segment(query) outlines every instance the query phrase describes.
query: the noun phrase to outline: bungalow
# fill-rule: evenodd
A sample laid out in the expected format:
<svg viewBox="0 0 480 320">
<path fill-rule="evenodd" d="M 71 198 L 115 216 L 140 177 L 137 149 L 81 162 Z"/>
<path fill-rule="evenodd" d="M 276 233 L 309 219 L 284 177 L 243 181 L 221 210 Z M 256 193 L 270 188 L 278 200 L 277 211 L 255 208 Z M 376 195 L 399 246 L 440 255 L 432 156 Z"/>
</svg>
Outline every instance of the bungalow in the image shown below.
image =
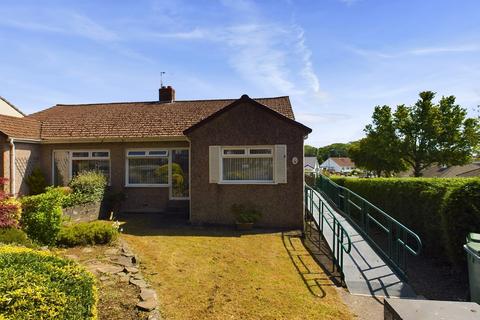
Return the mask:
<svg viewBox="0 0 480 320">
<path fill-rule="evenodd" d="M 105 174 L 113 191 L 125 193 L 125 199 L 121 210 L 128 212 L 163 212 L 173 203 L 187 203 L 189 208 L 189 221 L 195 224 L 230 224 L 235 221 L 230 209 L 234 203 L 253 203 L 263 212 L 259 225 L 273 227 L 301 227 L 303 222 L 303 141 L 312 130 L 295 121 L 289 97 L 251 99 L 246 95 L 236 99 L 175 101 L 175 91 L 171 86 L 159 88 L 159 101 L 65 105 L 59 104 L 47 109 L 21 118 L 0 114 L 0 143 L 3 149 L 0 166 L 3 177 L 9 178 L 8 190 L 14 195 L 29 193 L 25 180 L 34 167 L 39 167 L 52 185 L 66 185 L 74 175 L 84 170 L 96 170 Z"/>
<path fill-rule="evenodd" d="M 317 157 L 304 157 L 304 168 L 305 174 L 307 174 L 317 176 L 320 172 L 320 165 L 319 165 Z"/>
<path fill-rule="evenodd" d="M 25 115 L 14 105 L 8 101 L 4 98 L 0 96 L 0 115 L 7 115 L 15 117 L 24 117 Z"/>
<path fill-rule="evenodd" d="M 350 158 L 346 157 L 329 157 L 328 159 L 323 162 L 320 166 L 321 169 L 336 173 L 347 173 L 351 172 L 356 168 L 354 163 Z"/>
</svg>

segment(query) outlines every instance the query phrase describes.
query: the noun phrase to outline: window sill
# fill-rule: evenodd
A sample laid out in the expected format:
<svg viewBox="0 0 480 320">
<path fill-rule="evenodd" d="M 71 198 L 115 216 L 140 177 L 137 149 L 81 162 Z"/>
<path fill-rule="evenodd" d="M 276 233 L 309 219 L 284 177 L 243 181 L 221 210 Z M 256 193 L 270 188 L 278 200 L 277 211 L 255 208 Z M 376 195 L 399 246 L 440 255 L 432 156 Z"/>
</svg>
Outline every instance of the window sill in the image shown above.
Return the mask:
<svg viewBox="0 0 480 320">
<path fill-rule="evenodd" d="M 124 188 L 160 188 L 169 187 L 169 184 L 128 184 L 124 186 L 126 187 Z"/>
<path fill-rule="evenodd" d="M 219 184 L 226 185 L 275 185 L 278 184 L 273 181 L 221 181 L 217 183 Z"/>
</svg>

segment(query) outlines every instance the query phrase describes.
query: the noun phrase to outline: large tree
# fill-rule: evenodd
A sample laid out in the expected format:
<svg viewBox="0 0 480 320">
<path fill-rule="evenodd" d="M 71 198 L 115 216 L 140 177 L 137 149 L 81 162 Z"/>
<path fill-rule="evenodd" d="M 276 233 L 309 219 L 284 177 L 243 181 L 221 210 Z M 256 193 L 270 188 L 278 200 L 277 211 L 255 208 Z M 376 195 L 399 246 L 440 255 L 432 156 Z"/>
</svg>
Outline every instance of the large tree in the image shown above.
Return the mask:
<svg viewBox="0 0 480 320">
<path fill-rule="evenodd" d="M 442 97 L 437 105 L 433 101 L 436 93 L 429 91 L 419 93 L 420 99 L 412 106 L 399 105 L 393 114 L 389 106 L 377 106 L 374 111 L 372 124 L 367 125 L 365 129 L 367 136 L 353 150 L 353 160 L 360 165 L 368 169 L 386 173 L 397 172 L 405 168 L 405 165 L 412 168 L 415 176 L 421 176 L 422 170 L 433 164 L 454 165 L 460 165 L 468 163 L 471 159 L 474 151 L 479 145 L 480 136 L 479 121 L 474 118 L 467 118 L 467 111 L 455 103 L 455 96 Z"/>
<path fill-rule="evenodd" d="M 317 148 L 314 147 L 309 145 L 305 145 L 304 148 L 304 155 L 307 157 L 316 157 L 317 155 Z"/>
<path fill-rule="evenodd" d="M 349 157 L 348 149 L 350 145 L 350 143 L 334 143 L 326 146 L 320 147 L 319 147 L 317 152 L 317 156 L 320 162 L 324 161 L 330 157 Z"/>
</svg>

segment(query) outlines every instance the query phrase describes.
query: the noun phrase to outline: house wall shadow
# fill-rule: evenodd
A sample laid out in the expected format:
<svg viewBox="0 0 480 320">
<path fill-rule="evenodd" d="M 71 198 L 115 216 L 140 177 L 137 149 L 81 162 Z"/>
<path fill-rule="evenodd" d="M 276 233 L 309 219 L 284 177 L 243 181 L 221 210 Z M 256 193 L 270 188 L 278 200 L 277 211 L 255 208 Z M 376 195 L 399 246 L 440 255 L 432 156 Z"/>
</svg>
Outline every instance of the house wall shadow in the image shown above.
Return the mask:
<svg viewBox="0 0 480 320">
<path fill-rule="evenodd" d="M 245 235 L 258 234 L 264 234 L 283 232 L 286 229 L 258 228 L 254 228 L 250 230 L 238 231 L 235 226 L 227 225 L 203 225 L 199 226 L 189 224 L 187 216 L 177 213 L 173 213 L 166 212 L 162 213 L 119 213 L 113 218 L 121 223 L 121 233 L 138 236 L 194 236 L 217 237 L 240 237 Z"/>
</svg>

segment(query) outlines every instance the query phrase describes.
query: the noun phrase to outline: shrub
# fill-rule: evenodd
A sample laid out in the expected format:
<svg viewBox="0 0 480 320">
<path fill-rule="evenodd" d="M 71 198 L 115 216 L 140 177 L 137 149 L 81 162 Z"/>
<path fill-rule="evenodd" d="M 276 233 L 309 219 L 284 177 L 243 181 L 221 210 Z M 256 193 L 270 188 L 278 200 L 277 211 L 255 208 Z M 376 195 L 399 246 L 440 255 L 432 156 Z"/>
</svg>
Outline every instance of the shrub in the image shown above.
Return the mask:
<svg viewBox="0 0 480 320">
<path fill-rule="evenodd" d="M 464 256 L 461 244 L 465 242 L 466 232 L 480 232 L 479 221 L 469 222 L 475 219 L 474 207 L 478 200 L 475 196 L 475 191 L 480 180 L 473 178 L 358 178 L 330 177 L 334 182 L 347 188 L 365 198 L 411 229 L 419 235 L 422 240 L 425 254 L 443 259 L 455 264 L 459 262 L 458 258 Z"/>
<path fill-rule="evenodd" d="M 29 193 L 32 195 L 36 195 L 45 192 L 47 185 L 45 177 L 39 167 L 35 167 L 32 171 L 32 172 L 25 180 L 27 185 L 29 189 Z"/>
<path fill-rule="evenodd" d="M 117 239 L 118 235 L 118 229 L 112 222 L 104 221 L 96 221 L 92 222 L 81 222 L 62 226 L 58 235 L 57 240 L 58 245 L 70 247 L 82 245 L 108 244 Z"/>
<path fill-rule="evenodd" d="M 24 212 L 21 220 L 22 226 L 30 238 L 40 243 L 49 245 L 54 244 L 61 225 L 63 212 L 62 211 L 62 204 L 66 196 L 66 192 L 64 188 L 47 188 L 46 192 L 42 194 L 32 196 L 24 197 L 21 200 Z"/>
<path fill-rule="evenodd" d="M 0 178 L 0 228 L 7 228 L 18 227 L 19 222 L 21 215 L 21 206 L 19 202 L 15 199 L 11 197 L 3 191 L 3 187 L 8 179 Z"/>
<path fill-rule="evenodd" d="M 85 171 L 80 173 L 73 178 L 69 184 L 70 189 L 71 188 L 72 192 L 69 197 L 66 198 L 64 202 L 64 207 L 66 207 L 93 202 L 97 202 L 103 200 L 104 195 L 107 184 L 107 181 L 104 175 L 98 172 L 92 171 Z"/>
<path fill-rule="evenodd" d="M 254 223 L 258 221 L 261 217 L 261 212 L 251 204 L 234 204 L 231 206 L 231 210 L 234 215 L 237 222 L 240 223 Z"/>
<path fill-rule="evenodd" d="M 12 246 L 0 246 L 0 305 L 0 318 L 11 319 L 97 319 L 97 292 L 94 276 L 73 261 L 59 258 L 48 252 Z"/>
<path fill-rule="evenodd" d="M 25 232 L 24 233 L 21 229 L 11 228 L 1 228 L 0 231 L 0 243 L 7 244 L 16 244 L 20 245 L 29 246 L 29 247 L 33 245 L 31 241 L 27 236 Z"/>
</svg>

